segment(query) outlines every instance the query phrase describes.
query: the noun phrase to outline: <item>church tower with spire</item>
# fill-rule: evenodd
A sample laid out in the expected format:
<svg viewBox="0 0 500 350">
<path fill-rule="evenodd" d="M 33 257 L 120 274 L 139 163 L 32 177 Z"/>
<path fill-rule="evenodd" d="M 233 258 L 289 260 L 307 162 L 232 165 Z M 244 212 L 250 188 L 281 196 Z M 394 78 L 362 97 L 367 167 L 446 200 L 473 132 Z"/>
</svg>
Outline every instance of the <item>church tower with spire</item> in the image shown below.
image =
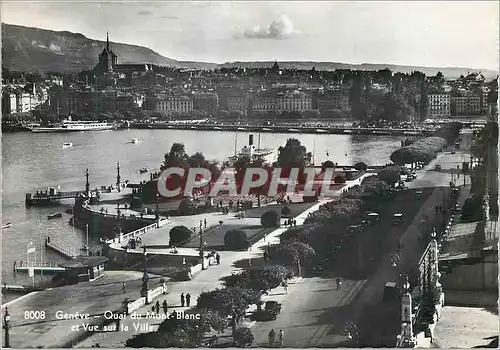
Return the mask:
<svg viewBox="0 0 500 350">
<path fill-rule="evenodd" d="M 117 64 L 117 55 L 110 49 L 109 34 L 107 31 L 106 42 L 106 46 L 103 50 L 99 55 L 99 60 L 97 64 L 94 69 L 94 74 L 98 76 L 102 76 L 114 73 L 114 69 Z"/>
</svg>

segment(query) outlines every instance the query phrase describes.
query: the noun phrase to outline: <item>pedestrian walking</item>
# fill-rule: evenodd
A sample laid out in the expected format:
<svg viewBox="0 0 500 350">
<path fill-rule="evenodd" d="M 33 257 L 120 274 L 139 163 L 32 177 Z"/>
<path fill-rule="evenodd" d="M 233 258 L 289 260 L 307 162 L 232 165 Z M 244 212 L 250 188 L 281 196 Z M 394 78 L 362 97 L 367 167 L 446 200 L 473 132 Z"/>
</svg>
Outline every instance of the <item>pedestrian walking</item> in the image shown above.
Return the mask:
<svg viewBox="0 0 500 350">
<path fill-rule="evenodd" d="M 282 283 L 282 287 L 284 288 L 286 294 L 288 294 L 288 285 L 287 281 L 283 281 Z"/>
<path fill-rule="evenodd" d="M 200 233 L 203 227 L 203 222 L 204 221 L 200 220 L 200 226 L 199 224 L 200 229 Z"/>
<path fill-rule="evenodd" d="M 205 217 L 204 222 L 204 227 L 206 230 L 207 226 L 207 221 Z"/>
<path fill-rule="evenodd" d="M 282 329 L 280 329 L 279 334 L 279 339 L 280 347 L 283 347 L 284 339 L 284 330 Z"/>
<path fill-rule="evenodd" d="M 268 337 L 269 343 L 269 347 L 272 347 L 274 343 L 275 339 L 275 333 L 274 329 L 270 329 L 272 330 L 270 331 Z"/>
<path fill-rule="evenodd" d="M 155 306 L 155 310 L 157 314 L 159 314 L 160 308 L 160 303 L 157 299 Z"/>
<path fill-rule="evenodd" d="M 216 259 L 217 265 L 220 265 L 220 257 L 219 253 L 216 253 Z"/>
<path fill-rule="evenodd" d="M 181 307 L 184 307 L 185 303 L 185 297 L 183 292 L 181 295 Z"/>
<path fill-rule="evenodd" d="M 337 278 L 336 281 L 337 286 L 337 290 L 339 290 L 341 287 L 342 283 L 340 278 Z"/>
<path fill-rule="evenodd" d="M 162 308 L 163 306 L 163 310 L 165 314 L 166 316 L 168 312 L 168 304 L 166 300 L 164 300 L 163 303 Z"/>
<path fill-rule="evenodd" d="M 122 286 L 123 294 L 127 293 L 126 292 L 126 286 L 125 282 L 122 282 Z"/>
<path fill-rule="evenodd" d="M 190 293 L 187 293 L 186 296 L 186 306 L 189 307 L 190 307 L 191 296 Z"/>
<path fill-rule="evenodd" d="M 155 311 L 155 305 L 153 305 L 151 309 L 151 311 L 154 315 Z"/>
</svg>

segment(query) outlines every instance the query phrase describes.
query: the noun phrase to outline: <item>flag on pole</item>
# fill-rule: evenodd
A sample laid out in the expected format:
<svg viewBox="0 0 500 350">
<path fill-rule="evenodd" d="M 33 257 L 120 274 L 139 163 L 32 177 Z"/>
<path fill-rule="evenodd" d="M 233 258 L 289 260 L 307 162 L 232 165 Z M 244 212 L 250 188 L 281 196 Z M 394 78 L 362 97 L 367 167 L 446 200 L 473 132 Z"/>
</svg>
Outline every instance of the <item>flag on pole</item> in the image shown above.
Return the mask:
<svg viewBox="0 0 500 350">
<path fill-rule="evenodd" d="M 33 245 L 31 248 L 30 246 L 27 250 L 28 254 L 33 253 L 37 250 L 36 249 Z"/>
<path fill-rule="evenodd" d="M 34 267 L 29 267 L 28 270 L 29 276 L 30 278 L 34 277 Z"/>
</svg>

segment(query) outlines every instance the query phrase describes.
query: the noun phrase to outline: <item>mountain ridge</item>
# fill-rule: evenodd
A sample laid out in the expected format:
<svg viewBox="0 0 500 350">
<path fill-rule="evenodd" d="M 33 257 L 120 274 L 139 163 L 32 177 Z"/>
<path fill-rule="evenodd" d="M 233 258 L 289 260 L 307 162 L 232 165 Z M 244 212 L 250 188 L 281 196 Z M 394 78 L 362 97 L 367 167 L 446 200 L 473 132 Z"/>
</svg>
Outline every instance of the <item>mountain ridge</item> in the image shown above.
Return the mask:
<svg viewBox="0 0 500 350">
<path fill-rule="evenodd" d="M 65 31 L 57 31 L 2 23 L 2 66 L 7 69 L 21 71 L 32 71 L 76 72 L 94 67 L 97 62 L 99 54 L 105 46 L 107 42 L 89 38 L 82 34 Z M 145 63 L 183 68 L 207 69 L 240 67 L 252 68 L 271 67 L 274 61 L 252 61 L 244 62 L 240 61 L 217 63 L 178 60 L 166 57 L 144 46 L 110 42 L 113 50 L 118 56 L 119 63 Z M 369 63 L 353 64 L 337 62 L 311 61 L 278 61 L 280 67 L 285 68 L 310 69 L 314 67 L 318 70 L 350 69 L 357 70 L 379 70 L 387 68 L 391 70 L 406 73 L 417 70 L 429 75 L 434 75 L 440 70 L 446 77 L 455 78 L 470 72 L 481 72 L 487 79 L 496 77 L 498 72 L 487 69 L 478 69 L 463 67 L 432 67 Z"/>
</svg>

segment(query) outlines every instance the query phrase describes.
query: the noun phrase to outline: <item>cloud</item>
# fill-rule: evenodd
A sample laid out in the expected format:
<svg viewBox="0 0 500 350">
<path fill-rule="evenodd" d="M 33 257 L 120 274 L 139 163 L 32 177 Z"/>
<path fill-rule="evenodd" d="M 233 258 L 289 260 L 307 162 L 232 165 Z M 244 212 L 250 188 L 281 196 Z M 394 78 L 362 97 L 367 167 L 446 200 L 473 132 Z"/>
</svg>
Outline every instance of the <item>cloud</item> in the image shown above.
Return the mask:
<svg viewBox="0 0 500 350">
<path fill-rule="evenodd" d="M 171 15 L 167 15 L 163 16 L 158 17 L 162 19 L 178 20 L 179 18 L 179 17 Z"/>
<path fill-rule="evenodd" d="M 282 15 L 280 19 L 272 21 L 267 27 L 268 28 L 263 28 L 257 25 L 250 29 L 242 30 L 240 29 L 236 35 L 237 39 L 242 37 L 256 39 L 274 39 L 278 40 L 287 39 L 293 35 L 299 33 L 295 29 L 293 24 L 287 15 Z"/>
<path fill-rule="evenodd" d="M 136 14 L 143 16 L 149 16 L 154 14 L 151 11 L 147 10 L 142 10 L 140 11 Z"/>
</svg>

